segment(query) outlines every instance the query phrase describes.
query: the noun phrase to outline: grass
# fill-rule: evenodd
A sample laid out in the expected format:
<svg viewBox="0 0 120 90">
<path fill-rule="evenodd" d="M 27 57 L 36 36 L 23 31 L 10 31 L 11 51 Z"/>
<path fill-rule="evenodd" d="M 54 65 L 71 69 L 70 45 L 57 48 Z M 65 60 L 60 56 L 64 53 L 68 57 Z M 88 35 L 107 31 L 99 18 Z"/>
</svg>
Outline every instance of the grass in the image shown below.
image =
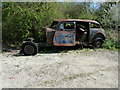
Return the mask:
<svg viewBox="0 0 120 90">
<path fill-rule="evenodd" d="M 107 39 L 103 45 L 104 48 L 113 50 L 114 49 L 119 49 L 120 47 L 119 43 L 114 41 L 110 39 L 108 39 L 108 41 Z"/>
<path fill-rule="evenodd" d="M 112 49 L 119 49 L 120 47 L 120 45 L 118 39 L 118 31 L 116 30 L 106 30 L 106 39 L 104 45 L 103 43 L 103 48 L 114 50 Z"/>
</svg>

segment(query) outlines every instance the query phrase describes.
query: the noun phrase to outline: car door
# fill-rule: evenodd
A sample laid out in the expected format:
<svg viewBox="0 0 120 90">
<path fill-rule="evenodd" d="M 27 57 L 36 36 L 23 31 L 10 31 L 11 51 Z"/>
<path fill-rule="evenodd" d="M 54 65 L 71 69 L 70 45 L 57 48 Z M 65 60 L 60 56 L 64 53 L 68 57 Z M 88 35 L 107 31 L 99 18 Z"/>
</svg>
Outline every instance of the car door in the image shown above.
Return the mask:
<svg viewBox="0 0 120 90">
<path fill-rule="evenodd" d="M 55 32 L 53 40 L 53 44 L 56 46 L 74 46 L 75 44 L 75 22 L 64 22 L 60 23 L 57 31 Z"/>
</svg>

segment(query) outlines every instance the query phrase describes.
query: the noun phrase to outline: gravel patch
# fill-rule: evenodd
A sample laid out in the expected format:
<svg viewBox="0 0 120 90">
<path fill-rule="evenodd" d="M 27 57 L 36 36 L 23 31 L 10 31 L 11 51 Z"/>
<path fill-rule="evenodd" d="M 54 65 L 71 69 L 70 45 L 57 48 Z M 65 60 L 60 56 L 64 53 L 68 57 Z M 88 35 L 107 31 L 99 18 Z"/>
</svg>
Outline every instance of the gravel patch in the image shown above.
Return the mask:
<svg viewBox="0 0 120 90">
<path fill-rule="evenodd" d="M 118 53 L 116 49 L 116 51 L 112 51 L 104 49 L 99 49 L 95 50 L 89 49 L 91 50 L 84 49 L 82 50 L 71 50 L 65 53 L 52 53 L 38 54 L 34 56 L 15 56 L 18 52 L 11 52 L 0 54 L 1 57 L 2 55 L 2 77 L 3 83 L 2 81 L 3 86 L 1 87 L 6 88 L 61 88 L 110 88 L 118 88 Z"/>
</svg>

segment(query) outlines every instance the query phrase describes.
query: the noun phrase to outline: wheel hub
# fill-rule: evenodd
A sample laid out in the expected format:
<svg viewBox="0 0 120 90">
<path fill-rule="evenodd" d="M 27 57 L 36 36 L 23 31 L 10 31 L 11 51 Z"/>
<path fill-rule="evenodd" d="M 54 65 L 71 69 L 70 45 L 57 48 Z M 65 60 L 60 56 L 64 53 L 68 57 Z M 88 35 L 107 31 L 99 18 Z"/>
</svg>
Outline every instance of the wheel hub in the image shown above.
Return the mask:
<svg viewBox="0 0 120 90">
<path fill-rule="evenodd" d="M 26 45 L 24 49 L 25 53 L 28 54 L 33 54 L 34 50 L 33 46 L 29 45 Z"/>
<path fill-rule="evenodd" d="M 99 47 L 97 48 L 101 47 L 101 42 L 97 41 L 99 42 L 96 42 L 96 47 Z"/>
</svg>

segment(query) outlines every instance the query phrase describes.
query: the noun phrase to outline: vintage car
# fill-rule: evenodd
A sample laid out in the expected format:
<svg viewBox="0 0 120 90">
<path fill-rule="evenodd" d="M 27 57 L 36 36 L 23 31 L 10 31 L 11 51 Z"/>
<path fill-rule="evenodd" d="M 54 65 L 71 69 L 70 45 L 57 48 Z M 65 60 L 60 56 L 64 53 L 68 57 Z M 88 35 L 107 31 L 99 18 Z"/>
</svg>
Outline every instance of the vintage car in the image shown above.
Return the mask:
<svg viewBox="0 0 120 90">
<path fill-rule="evenodd" d="M 45 38 L 46 36 L 46 41 L 45 43 L 41 42 L 37 42 L 37 43 L 32 40 L 33 39 L 29 39 L 25 41 L 24 40 L 21 48 L 21 52 L 25 55 L 36 55 L 38 51 L 38 48 L 42 46 L 68 46 L 83 45 L 92 46 L 96 48 L 100 48 L 102 45 L 104 41 L 106 36 L 105 37 L 105 33 L 101 26 L 98 22 L 93 20 L 77 19 L 57 19 L 59 20 L 54 20 L 51 26 L 49 27 L 51 28 L 45 28 L 46 35 Z"/>
</svg>

